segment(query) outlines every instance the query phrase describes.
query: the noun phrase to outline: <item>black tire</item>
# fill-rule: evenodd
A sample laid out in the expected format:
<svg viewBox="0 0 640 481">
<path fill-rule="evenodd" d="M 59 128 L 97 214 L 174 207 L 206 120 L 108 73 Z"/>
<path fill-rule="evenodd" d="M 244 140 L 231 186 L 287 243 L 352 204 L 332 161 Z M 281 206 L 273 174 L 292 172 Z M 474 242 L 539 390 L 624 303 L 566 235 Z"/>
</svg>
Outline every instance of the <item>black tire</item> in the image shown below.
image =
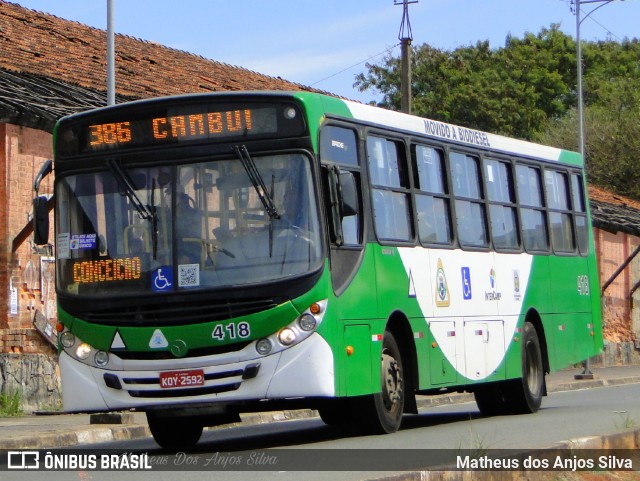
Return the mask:
<svg viewBox="0 0 640 481">
<path fill-rule="evenodd" d="M 489 384 L 478 386 L 474 392 L 475 401 L 481 414 L 488 417 L 502 415 L 509 412 L 507 400 L 505 399 L 503 383 L 489 383 Z"/>
<path fill-rule="evenodd" d="M 360 429 L 370 434 L 382 434 L 395 432 L 400 428 L 405 401 L 404 369 L 400 352 L 394 336 L 390 331 L 384 331 L 381 360 L 381 392 L 372 395 L 359 398 L 352 402 L 352 409 L 354 420 Z"/>
<path fill-rule="evenodd" d="M 147 412 L 147 421 L 155 442 L 163 448 L 173 450 L 182 450 L 191 448 L 195 446 L 201 437 L 203 430 L 203 425 L 195 420 L 188 418 L 178 417 L 174 418 L 170 417 L 160 417 L 152 412 Z"/>
<path fill-rule="evenodd" d="M 322 421 L 326 424 L 332 426 L 340 426 L 350 424 L 353 420 L 349 407 L 343 400 L 333 400 L 335 401 L 330 401 L 318 407 L 318 412 Z"/>
<path fill-rule="evenodd" d="M 525 322 L 522 331 L 521 354 L 522 378 L 509 382 L 505 387 L 506 391 L 505 396 L 508 402 L 508 408 L 511 413 L 516 414 L 525 414 L 537 412 L 541 405 L 542 399 L 544 393 L 545 377 L 542 355 L 539 339 L 536 331 L 533 325 L 529 322 Z"/>
</svg>

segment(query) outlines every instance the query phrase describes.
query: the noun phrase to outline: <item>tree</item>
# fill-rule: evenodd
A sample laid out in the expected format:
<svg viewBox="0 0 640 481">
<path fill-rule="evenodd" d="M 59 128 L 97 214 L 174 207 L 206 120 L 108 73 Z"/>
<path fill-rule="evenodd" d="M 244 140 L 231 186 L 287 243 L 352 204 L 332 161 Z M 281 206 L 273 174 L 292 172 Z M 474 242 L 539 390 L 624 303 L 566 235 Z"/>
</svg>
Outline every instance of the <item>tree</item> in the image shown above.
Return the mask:
<svg viewBox="0 0 640 481">
<path fill-rule="evenodd" d="M 504 47 L 491 49 L 486 41 L 448 51 L 442 51 L 426 45 L 413 46 L 413 113 L 421 116 L 514 137 L 537 141 L 566 149 L 577 150 L 577 133 L 576 46 L 573 39 L 560 31 L 558 25 L 552 25 L 536 34 L 527 33 L 521 38 L 508 37 Z M 640 65 L 640 43 L 637 39 L 620 41 L 585 42 L 582 49 L 586 144 L 585 155 L 588 180 L 615 192 L 640 199 Z M 362 92 L 373 88 L 383 94 L 382 107 L 400 110 L 400 59 L 388 55 L 381 65 L 367 65 L 368 72 L 357 75 L 355 84 Z"/>
<path fill-rule="evenodd" d="M 601 84 L 593 92 L 593 97 L 598 99 L 598 103 L 585 107 L 585 157 L 588 181 L 614 192 L 640 200 L 640 167 L 637 162 L 640 157 L 640 93 L 637 80 L 629 78 L 619 78 Z M 577 151 L 577 110 L 573 109 L 567 116 L 549 121 L 546 129 L 535 136 L 535 141 Z"/>
<path fill-rule="evenodd" d="M 412 71 L 413 110 L 415 114 L 447 122 L 452 122 L 469 127 L 528 139 L 550 117 L 564 114 L 575 97 L 568 86 L 568 79 L 575 76 L 575 44 L 571 38 L 560 32 L 558 25 L 552 25 L 550 29 L 543 29 L 538 35 L 528 34 L 521 40 L 510 37 L 503 49 L 491 50 L 488 41 L 479 42 L 474 46 L 461 47 L 449 52 L 436 49 L 426 44 L 413 47 Z M 362 91 L 375 89 L 384 95 L 380 106 L 397 110 L 400 106 L 400 58 L 387 56 L 381 65 L 366 64 L 368 72 L 359 74 L 354 85 Z"/>
</svg>

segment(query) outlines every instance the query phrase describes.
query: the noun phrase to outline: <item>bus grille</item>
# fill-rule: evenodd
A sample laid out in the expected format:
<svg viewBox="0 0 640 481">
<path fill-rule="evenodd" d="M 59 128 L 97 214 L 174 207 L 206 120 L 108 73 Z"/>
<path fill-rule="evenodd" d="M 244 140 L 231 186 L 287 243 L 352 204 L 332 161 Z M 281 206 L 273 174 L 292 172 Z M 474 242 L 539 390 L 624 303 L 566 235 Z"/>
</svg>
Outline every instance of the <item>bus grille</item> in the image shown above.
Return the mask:
<svg viewBox="0 0 640 481">
<path fill-rule="evenodd" d="M 75 309 L 70 309 L 70 314 L 89 322 L 106 325 L 159 327 L 163 326 L 193 324 L 230 319 L 248 315 L 274 308 L 283 303 L 286 299 L 268 298 L 269 299 L 231 300 L 212 300 L 185 302 L 180 302 L 161 304 L 157 302 L 132 306 L 118 306 L 99 309 L 88 309 L 82 313 Z"/>
<path fill-rule="evenodd" d="M 243 381 L 255 378 L 258 374 L 260 367 L 260 363 L 248 364 L 242 368 L 231 369 L 218 372 L 209 372 L 204 374 L 205 385 L 198 387 L 164 389 L 160 388 L 160 380 L 157 375 L 153 376 L 122 377 L 122 384 L 114 374 L 105 374 L 104 379 L 107 386 L 118 390 L 123 389 L 133 398 L 147 398 L 151 399 L 185 397 L 189 397 L 229 392 L 239 389 Z"/>
<path fill-rule="evenodd" d="M 244 342 L 238 342 L 220 346 L 212 346 L 200 348 L 189 349 L 185 357 L 191 358 L 218 355 L 239 351 L 243 349 L 253 341 L 246 341 Z M 161 351 L 112 351 L 112 354 L 122 359 L 127 360 L 145 361 L 150 360 L 167 360 L 177 358 L 169 350 Z"/>
</svg>

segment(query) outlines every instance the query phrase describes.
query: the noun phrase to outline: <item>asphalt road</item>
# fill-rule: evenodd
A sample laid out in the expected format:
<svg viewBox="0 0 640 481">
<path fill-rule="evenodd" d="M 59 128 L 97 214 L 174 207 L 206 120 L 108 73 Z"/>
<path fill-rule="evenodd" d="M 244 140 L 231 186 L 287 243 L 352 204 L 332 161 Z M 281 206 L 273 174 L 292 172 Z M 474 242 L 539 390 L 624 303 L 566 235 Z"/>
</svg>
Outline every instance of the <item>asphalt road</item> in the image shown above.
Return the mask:
<svg viewBox="0 0 640 481">
<path fill-rule="evenodd" d="M 6 479 L 87 480 L 199 480 L 206 479 L 232 481 L 257 480 L 351 481 L 382 478 L 401 471 L 374 470 L 377 463 L 394 460 L 401 463 L 407 453 L 417 449 L 446 449 L 449 454 L 467 450 L 518 449 L 545 448 L 563 441 L 636 429 L 640 426 L 640 384 L 626 385 L 553 393 L 544 399 L 542 409 L 537 414 L 486 418 L 481 417 L 474 403 L 468 403 L 430 408 L 417 415 L 405 416 L 402 429 L 398 433 L 384 436 L 362 436 L 349 429 L 327 427 L 318 418 L 205 432 L 196 449 L 182 456 L 182 466 L 198 461 L 199 471 L 179 468 L 175 471 L 133 472 L 101 472 L 33 473 L 29 476 L 12 472 Z M 113 452 L 145 450 L 157 460 L 168 454 L 159 449 L 151 438 L 131 441 L 94 444 L 82 448 Z M 219 467 L 224 455 L 232 462 L 242 457 L 244 465 L 251 455 L 261 455 L 268 469 L 256 471 L 233 471 Z M 303 463 L 308 462 L 313 471 L 298 471 L 276 464 L 281 453 L 288 460 L 298 458 Z M 349 470 L 368 463 L 373 471 L 355 471 Z M 322 465 L 329 467 L 333 471 L 321 471 Z M 308 450 L 298 456 L 296 450 Z M 170 455 L 171 462 L 175 463 L 177 458 Z"/>
</svg>

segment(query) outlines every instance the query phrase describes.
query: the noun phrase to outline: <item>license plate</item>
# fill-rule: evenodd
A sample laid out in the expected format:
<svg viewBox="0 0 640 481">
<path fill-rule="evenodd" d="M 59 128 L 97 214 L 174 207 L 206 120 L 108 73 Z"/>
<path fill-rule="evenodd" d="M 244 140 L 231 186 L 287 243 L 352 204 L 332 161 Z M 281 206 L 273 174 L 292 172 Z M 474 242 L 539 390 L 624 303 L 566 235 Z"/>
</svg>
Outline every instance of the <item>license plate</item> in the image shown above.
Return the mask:
<svg viewBox="0 0 640 481">
<path fill-rule="evenodd" d="M 204 385 L 204 375 L 203 370 L 188 370 L 186 371 L 178 371 L 164 372 L 160 373 L 160 388 L 180 388 L 198 386 Z"/>
</svg>

